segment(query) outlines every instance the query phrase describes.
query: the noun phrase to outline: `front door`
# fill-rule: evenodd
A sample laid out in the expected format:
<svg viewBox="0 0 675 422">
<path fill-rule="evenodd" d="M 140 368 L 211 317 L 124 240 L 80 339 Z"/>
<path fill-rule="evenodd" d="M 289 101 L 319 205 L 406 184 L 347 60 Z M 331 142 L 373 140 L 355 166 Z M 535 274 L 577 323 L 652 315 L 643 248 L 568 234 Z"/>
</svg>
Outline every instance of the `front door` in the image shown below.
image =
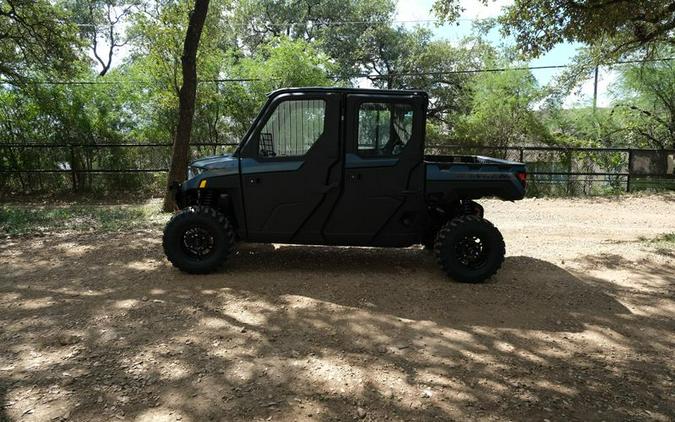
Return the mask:
<svg viewBox="0 0 675 422">
<path fill-rule="evenodd" d="M 420 227 L 424 226 L 427 213 L 424 204 L 424 167 L 423 163 L 424 115 L 427 103 L 426 96 L 414 94 L 408 96 L 396 95 L 355 95 L 347 95 L 345 114 L 345 166 L 343 191 L 325 229 L 325 236 L 331 243 L 348 245 L 405 246 L 419 242 Z"/>
<path fill-rule="evenodd" d="M 240 159 L 248 239 L 252 241 L 300 243 L 322 243 L 321 229 L 338 196 L 342 172 L 342 156 L 339 139 L 340 105 L 340 95 L 323 93 L 292 94 L 277 95 L 268 103 L 245 145 Z"/>
</svg>

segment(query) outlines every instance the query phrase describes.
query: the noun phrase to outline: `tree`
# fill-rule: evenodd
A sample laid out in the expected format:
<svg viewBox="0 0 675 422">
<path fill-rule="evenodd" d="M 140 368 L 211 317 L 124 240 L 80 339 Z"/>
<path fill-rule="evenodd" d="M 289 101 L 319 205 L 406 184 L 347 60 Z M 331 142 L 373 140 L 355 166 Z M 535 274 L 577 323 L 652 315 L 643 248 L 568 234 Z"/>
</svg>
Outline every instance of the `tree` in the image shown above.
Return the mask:
<svg viewBox="0 0 675 422">
<path fill-rule="evenodd" d="M 139 4 L 140 0 L 127 1 L 123 0 L 71 0 L 69 7 L 78 23 L 81 37 L 89 42 L 92 54 L 100 66 L 99 77 L 107 74 L 111 67 L 114 53 L 118 49 L 126 45 L 129 40 L 121 27 L 127 21 Z"/>
<path fill-rule="evenodd" d="M 638 138 L 636 144 L 659 148 L 675 148 L 675 62 L 671 60 L 626 66 L 621 71 L 619 92 L 621 96 L 620 100 L 615 104 L 615 113 L 622 117 L 624 127 L 629 133 Z"/>
<path fill-rule="evenodd" d="M 483 62 L 491 53 L 491 48 L 478 39 L 467 39 L 462 47 L 455 47 L 449 42 L 441 40 L 432 40 L 432 33 L 428 30 L 420 27 L 409 30 L 403 27 L 393 27 L 384 25 L 371 27 L 361 33 L 357 39 L 359 47 L 352 54 L 351 59 L 355 67 L 370 80 L 373 85 L 379 88 L 398 89 L 419 89 L 427 91 L 430 97 L 428 117 L 435 122 L 451 127 L 454 116 L 468 110 L 466 84 L 472 79 L 468 73 L 456 73 L 454 71 L 474 69 L 481 66 Z"/>
<path fill-rule="evenodd" d="M 332 64 L 329 57 L 308 42 L 300 39 L 292 40 L 284 36 L 271 40 L 260 48 L 253 56 L 241 59 L 232 69 L 234 76 L 252 80 L 244 86 L 239 86 L 240 95 L 233 95 L 237 103 L 234 108 L 240 111 L 231 111 L 247 128 L 264 102 L 267 94 L 273 90 L 285 87 L 314 86 L 326 86 L 335 83 L 327 76 L 331 72 Z M 246 115 L 240 115 L 241 111 L 246 111 Z"/>
<path fill-rule="evenodd" d="M 178 1 L 145 4 L 132 18 L 132 23 L 128 30 L 130 41 L 130 55 L 123 66 L 130 79 L 143 81 L 144 96 L 148 99 L 137 111 L 145 116 L 145 130 L 141 137 L 156 142 L 172 142 L 177 126 L 179 96 L 182 74 L 180 59 L 192 5 L 191 1 L 182 0 Z M 233 44 L 226 21 L 228 0 L 210 0 L 209 11 L 202 32 L 197 53 L 197 72 L 200 79 L 208 80 L 220 78 L 229 72 Z M 217 103 L 223 100 L 218 84 L 199 83 L 196 113 L 204 112 L 203 104 Z M 222 120 L 222 114 L 226 110 L 217 104 L 210 111 L 218 112 L 221 116 L 203 115 L 193 121 L 198 129 L 202 123 Z M 200 136 L 206 132 L 199 131 Z"/>
<path fill-rule="evenodd" d="M 542 114 L 542 118 L 549 130 L 556 145 L 572 147 L 581 147 L 600 148 L 624 146 L 633 146 L 625 142 L 625 131 L 619 118 L 608 108 L 599 108 L 594 111 L 590 105 L 573 108 L 547 108 Z"/>
<path fill-rule="evenodd" d="M 78 61 L 80 44 L 77 34 L 77 28 L 73 23 L 68 23 L 67 14 L 61 3 L 44 0 L 0 0 L 0 76 L 7 79 L 13 83 L 22 83 L 30 73 L 37 70 L 64 73 L 72 71 Z"/>
<path fill-rule="evenodd" d="M 316 47 L 333 59 L 335 63 L 333 70 L 336 76 L 342 77 L 356 73 L 361 70 L 353 59 L 355 53 L 360 47 L 360 41 L 364 32 L 373 28 L 390 26 L 397 7 L 393 0 L 318 0 L 296 1 L 256 0 L 239 0 L 235 5 L 231 22 L 232 32 L 237 34 L 237 43 L 243 50 L 256 51 L 259 47 L 273 40 L 283 36 L 293 40 L 302 40 L 315 43 Z"/>
<path fill-rule="evenodd" d="M 471 111 L 466 115 L 460 118 L 454 129 L 453 136 L 468 143 L 485 144 L 501 146 L 523 145 L 547 142 L 549 138 L 548 132 L 537 113 L 533 110 L 534 106 L 543 96 L 533 75 L 526 71 L 513 71 L 478 74 L 472 83 Z"/>
<path fill-rule="evenodd" d="M 515 36 L 517 45 L 522 52 L 532 56 L 538 56 L 550 50 L 557 44 L 564 42 L 578 42 L 601 49 L 604 57 L 619 57 L 640 50 L 649 53 L 660 43 L 675 44 L 675 0 L 514 0 L 513 4 L 505 9 L 505 13 L 498 18 L 505 34 Z M 433 8 L 441 18 L 452 20 L 456 18 L 461 10 L 458 0 L 437 0 Z M 481 0 L 487 5 L 489 0 Z"/>
<path fill-rule="evenodd" d="M 194 114 L 197 85 L 197 66 L 196 62 L 198 47 L 208 10 L 209 0 L 195 0 L 194 8 L 190 14 L 181 60 L 182 66 L 182 84 L 179 94 L 179 117 L 172 150 L 172 156 L 168 179 L 167 187 L 170 187 L 173 183 L 185 180 L 187 170 L 189 146 Z M 167 191 L 163 206 L 164 211 L 168 212 L 173 211 L 175 204 L 171 192 Z"/>
</svg>

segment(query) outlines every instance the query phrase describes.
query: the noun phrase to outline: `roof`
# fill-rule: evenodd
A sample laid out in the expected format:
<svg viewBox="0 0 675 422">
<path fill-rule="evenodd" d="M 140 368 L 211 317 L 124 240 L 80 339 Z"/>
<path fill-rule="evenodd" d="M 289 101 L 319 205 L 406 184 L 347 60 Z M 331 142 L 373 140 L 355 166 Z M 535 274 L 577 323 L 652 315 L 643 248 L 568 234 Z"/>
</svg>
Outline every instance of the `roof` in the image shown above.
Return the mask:
<svg viewBox="0 0 675 422">
<path fill-rule="evenodd" d="M 360 88 L 330 87 L 291 87 L 276 90 L 268 94 L 268 97 L 272 97 L 287 93 L 310 93 L 314 92 L 323 93 L 334 93 L 357 94 L 386 95 L 403 95 L 408 96 L 412 95 L 427 96 L 426 92 L 421 90 L 400 90 L 382 89 Z"/>
</svg>

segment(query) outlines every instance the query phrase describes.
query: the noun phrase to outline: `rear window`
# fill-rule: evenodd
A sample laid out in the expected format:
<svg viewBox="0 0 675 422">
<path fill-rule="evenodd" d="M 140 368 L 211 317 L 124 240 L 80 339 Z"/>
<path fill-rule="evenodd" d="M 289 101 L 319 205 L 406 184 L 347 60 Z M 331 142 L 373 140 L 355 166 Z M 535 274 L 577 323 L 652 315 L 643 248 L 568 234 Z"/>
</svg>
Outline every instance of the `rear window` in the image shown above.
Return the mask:
<svg viewBox="0 0 675 422">
<path fill-rule="evenodd" d="M 384 103 L 368 102 L 360 104 L 358 114 L 358 151 L 360 155 L 369 156 L 398 156 L 412 138 L 413 118 L 413 106 L 405 103 Z"/>
</svg>

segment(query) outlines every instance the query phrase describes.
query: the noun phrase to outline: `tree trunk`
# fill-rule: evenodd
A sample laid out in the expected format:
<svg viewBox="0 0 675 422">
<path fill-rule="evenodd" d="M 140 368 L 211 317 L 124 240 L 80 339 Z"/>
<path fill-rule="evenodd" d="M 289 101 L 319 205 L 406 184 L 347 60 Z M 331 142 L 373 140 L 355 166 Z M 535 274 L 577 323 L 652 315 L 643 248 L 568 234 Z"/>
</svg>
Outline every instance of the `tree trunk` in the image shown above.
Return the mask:
<svg viewBox="0 0 675 422">
<path fill-rule="evenodd" d="M 167 191 L 165 196 L 163 208 L 166 213 L 174 210 L 175 204 L 172 196 L 168 189 L 174 182 L 181 182 L 185 180 L 187 170 L 190 139 L 194 113 L 196 95 L 197 81 L 196 56 L 202 31 L 208 10 L 209 0 L 195 0 L 194 8 L 190 15 L 181 61 L 183 82 L 179 92 L 179 116 L 173 144 L 171 164 L 168 176 Z"/>
</svg>

